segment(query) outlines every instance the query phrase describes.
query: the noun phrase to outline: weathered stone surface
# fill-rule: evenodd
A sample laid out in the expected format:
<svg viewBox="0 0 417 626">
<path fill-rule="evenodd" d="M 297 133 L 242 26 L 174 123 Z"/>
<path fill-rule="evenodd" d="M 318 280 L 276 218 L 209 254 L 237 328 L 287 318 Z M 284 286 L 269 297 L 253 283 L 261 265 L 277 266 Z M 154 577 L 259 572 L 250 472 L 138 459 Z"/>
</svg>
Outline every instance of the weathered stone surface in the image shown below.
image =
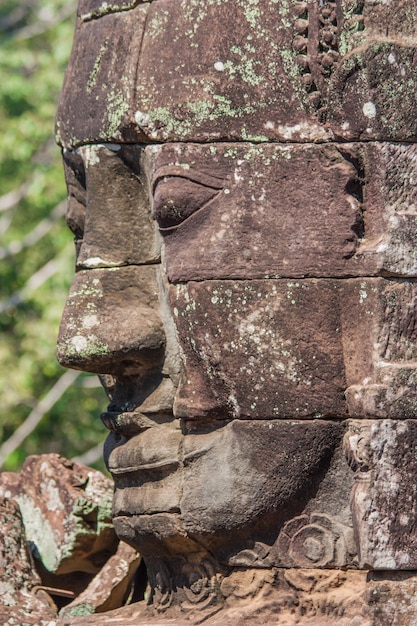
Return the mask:
<svg viewBox="0 0 417 626">
<path fill-rule="evenodd" d="M 114 609 L 124 605 L 131 587 L 133 578 L 141 561 L 140 555 L 132 548 L 121 541 L 115 554 L 111 556 L 103 567 L 83 592 L 72 602 L 64 607 L 60 612 L 61 617 L 79 616 L 83 614 L 100 613 Z"/>
<path fill-rule="evenodd" d="M 405 418 L 415 415 L 415 322 L 416 282 L 396 279 L 371 278 L 367 279 L 330 280 L 206 281 L 171 287 L 171 304 L 184 357 L 185 372 L 176 397 L 175 412 L 178 417 L 201 419 L 205 417 L 275 418 L 356 416 L 397 417 Z"/>
<path fill-rule="evenodd" d="M 180 472 L 182 436 L 180 429 L 164 424 L 149 428 L 126 441 L 116 434 L 111 434 L 106 442 L 104 451 L 106 462 L 119 488 L 114 498 L 113 511 L 120 515 L 132 515 L 136 514 L 151 515 L 162 512 L 178 512 L 182 488 L 182 476 Z"/>
<path fill-rule="evenodd" d="M 80 0 L 78 7 L 77 14 L 83 21 L 87 21 L 101 17 L 110 13 L 115 13 L 135 8 L 139 4 L 148 0 L 112 0 L 108 2 L 99 0 Z"/>
<path fill-rule="evenodd" d="M 214 626 L 239 626 L 243 624 L 264 624 L 268 626 L 276 625 L 278 621 L 285 626 L 294 626 L 301 624 L 308 626 L 331 626 L 336 616 L 337 623 L 344 626 L 377 626 L 364 601 L 365 574 L 361 572 L 343 572 L 335 570 L 242 570 L 216 579 L 204 566 L 194 570 L 196 584 L 194 589 L 182 588 L 183 601 L 180 607 L 171 605 L 172 595 L 169 591 L 160 598 L 159 609 L 165 608 L 165 616 L 141 603 L 107 614 L 112 623 L 126 626 L 138 623 L 155 624 L 170 624 L 177 626 L 200 623 L 203 617 L 205 623 Z M 62 626 L 73 624 L 98 625 L 97 617 L 90 616 L 76 620 L 66 620 Z M 215 595 L 222 597 L 223 610 L 210 603 Z"/>
<path fill-rule="evenodd" d="M 209 146 L 191 144 L 158 146 L 147 149 L 153 172 L 153 210 L 164 238 L 165 258 L 169 279 L 173 282 L 222 278 L 307 277 L 338 277 L 382 275 L 415 276 L 417 272 L 415 249 L 417 237 L 416 195 L 414 181 L 417 175 L 415 146 L 388 143 L 285 146 L 217 143 Z"/>
<path fill-rule="evenodd" d="M 333 139 L 333 133 L 344 139 L 414 140 L 417 132 L 414 99 L 407 86 L 415 79 L 414 63 L 416 10 L 408 1 L 401 8 L 407 19 L 392 18 L 392 8 L 375 7 L 373 0 L 354 2 L 347 0 L 327 3 L 305 2 L 277 3 L 273 0 L 249 6 L 241 0 L 202 3 L 185 0 L 159 0 L 150 5 L 127 2 L 103 4 L 81 3 L 76 37 L 58 114 L 57 133 L 59 141 L 69 147 L 94 140 L 135 142 L 148 141 L 214 141 L 219 140 L 248 141 L 319 141 Z"/>
<path fill-rule="evenodd" d="M 114 520 L 119 536 L 138 547 L 147 560 L 148 571 L 152 559 L 169 555 L 181 561 L 181 553 L 206 553 L 216 557 L 222 566 L 253 567 L 290 566 L 317 567 L 318 563 L 328 566 L 356 567 L 355 552 L 348 502 L 352 479 L 339 445 L 343 431 L 342 424 L 315 421 L 291 422 L 260 420 L 253 422 L 238 420 L 211 431 L 195 429 L 184 435 L 166 426 L 155 426 L 125 442 L 110 434 L 107 446 L 107 463 L 115 478 Z"/>
<path fill-rule="evenodd" d="M 77 238 L 78 267 L 61 329 L 59 355 L 63 364 L 105 375 L 111 404 L 101 417 L 111 432 L 105 446 L 106 461 L 115 478 L 114 519 L 118 535 L 143 552 L 149 580 L 148 603 L 111 614 L 116 623 L 171 623 L 252 624 L 377 626 L 414 624 L 414 578 L 395 569 L 415 567 L 415 436 L 417 223 L 416 208 L 416 72 L 417 12 L 414 1 L 363 0 L 290 1 L 282 0 L 156 0 L 148 4 L 127 0 L 105 4 L 81 0 L 76 41 L 58 115 L 58 139 L 64 147 L 70 203 L 67 219 Z M 368 568 L 392 568 L 392 574 L 366 575 Z M 157 224 L 162 235 L 161 258 L 155 236 Z M 99 623 L 94 615 L 76 623 Z M 348 461 L 340 444 L 344 431 Z"/>
<path fill-rule="evenodd" d="M 160 253 L 155 224 L 152 219 L 141 155 L 143 151 L 137 146 L 124 146 L 113 144 L 106 145 L 90 146 L 73 151 L 64 151 L 64 161 L 66 172 L 69 199 L 67 211 L 67 220 L 76 237 L 78 245 L 77 268 L 82 269 L 158 262 Z M 111 241 L 111 245 L 102 245 L 105 240 Z"/>
<path fill-rule="evenodd" d="M 340 276 L 375 273 L 376 267 L 375 257 L 369 261 L 357 258 L 363 229 L 362 185 L 359 170 L 352 165 L 351 147 L 319 145 L 284 146 L 218 143 L 207 146 L 192 144 L 159 146 L 147 149 L 153 158 L 153 209 L 164 238 L 168 276 L 172 282 L 204 279 L 237 278 Z M 294 189 L 294 178 L 304 180 Z"/>
<path fill-rule="evenodd" d="M 331 80 L 329 94 L 329 123 L 336 137 L 385 140 L 416 141 L 417 129 L 415 121 L 415 98 L 409 88 L 410 84 L 414 83 L 417 77 L 415 63 L 416 45 L 382 40 L 354 51 L 340 62 Z"/>
<path fill-rule="evenodd" d="M 184 357 L 185 373 L 176 397 L 175 412 L 179 417 L 201 419 L 207 416 L 212 417 L 264 418 L 343 417 L 347 414 L 344 396 L 345 383 L 337 281 L 311 279 L 300 281 L 257 280 L 247 281 L 206 281 L 171 287 L 171 304 Z"/>
<path fill-rule="evenodd" d="M 84 23 L 79 17 L 69 66 L 65 78 L 57 116 L 56 130 L 58 141 L 69 148 L 88 142 L 95 143 L 99 137 L 101 141 L 138 141 L 140 138 L 136 128 L 131 129 L 135 110 L 134 99 L 136 70 L 148 5 L 138 5 L 134 10 L 108 14 Z"/>
<path fill-rule="evenodd" d="M 1 529 L 0 546 L 0 570 L 1 574 L 0 589 L 0 617 L 1 623 L 8 626 L 28 624 L 38 626 L 51 626 L 55 624 L 56 610 L 53 603 L 49 604 L 47 594 L 36 593 L 41 581 L 34 568 L 28 548 L 22 517 L 17 502 L 1 496 L 0 505 L 0 525 Z"/>
<path fill-rule="evenodd" d="M 417 551 L 416 538 L 413 530 L 417 522 L 417 508 L 415 494 L 415 477 L 417 469 L 417 422 L 413 420 L 397 421 L 399 420 L 363 421 L 351 421 L 345 437 L 346 452 L 356 479 L 351 498 L 351 503 L 355 532 L 359 553 L 360 567 L 387 570 L 417 570 Z"/>
<path fill-rule="evenodd" d="M 59 339 L 58 359 L 66 366 L 102 373 L 114 373 L 137 374 L 162 362 L 165 344 L 165 337 L 161 319 L 157 311 L 159 290 L 156 268 L 147 266 L 139 267 L 126 267 L 79 271 L 72 284 L 66 306 L 66 314 L 62 321 Z M 118 315 L 119 310 L 123 310 L 123 316 Z M 115 326 L 115 315 L 117 315 L 117 326 Z"/>
<path fill-rule="evenodd" d="M 28 457 L 18 477 L 6 473 L 2 475 L 0 487 L 2 496 L 15 500 L 19 505 L 22 514 L 27 540 L 30 544 L 33 554 L 47 571 L 57 575 L 76 572 L 96 573 L 116 549 L 117 541 L 111 522 L 111 506 L 112 486 L 111 481 L 95 470 L 67 460 L 55 454 Z"/>
<path fill-rule="evenodd" d="M 260 624 L 268 626 L 276 626 L 277 620 L 285 626 L 331 626 L 337 620 L 338 626 L 408 626 L 414 624 L 416 618 L 415 597 L 417 579 L 413 572 L 361 572 L 333 570 L 299 570 L 285 569 L 273 573 L 263 570 L 249 570 L 232 573 L 221 581 L 220 588 L 224 598 L 224 608 L 219 611 L 202 608 L 197 617 L 193 616 L 191 606 L 195 609 L 199 606 L 197 593 L 193 599 L 198 602 L 185 602 L 181 608 L 168 607 L 163 617 L 141 602 L 107 614 L 114 624 L 122 626 L 133 626 L 139 622 L 147 624 L 181 626 L 198 623 L 204 615 L 204 623 L 214 626 L 234 626 Z M 62 626 L 78 625 L 93 626 L 99 625 L 100 615 L 63 620 Z M 207 583 L 202 588 L 208 591 Z"/>
<path fill-rule="evenodd" d="M 391 41 L 403 31 L 397 20 L 390 21 L 390 35 L 382 31 L 381 22 L 389 22 L 389 14 L 375 19 L 374 1 L 370 0 L 364 2 L 288 3 L 263 2 L 261 7 L 236 0 L 225 3 L 195 3 L 161 0 L 151 6 L 139 62 L 137 102 L 139 109 L 139 125 L 151 139 L 170 140 L 222 139 L 263 141 L 267 140 L 312 141 L 333 137 L 328 128 L 342 138 L 414 139 L 416 135 L 414 98 L 407 86 L 416 79 L 414 65 L 415 43 Z M 410 30 L 415 34 L 416 13 L 408 2 Z M 397 99 L 399 90 L 402 95 L 400 107 Z M 322 124 L 328 115 L 330 125 Z M 170 47 L 164 45 L 168 36 Z"/>
<path fill-rule="evenodd" d="M 417 609 L 415 601 L 417 581 L 415 572 L 399 571 L 395 572 L 371 571 L 368 575 L 368 581 L 366 599 L 372 613 L 375 626 L 401 626 L 410 624 L 414 624 L 417 620 Z"/>
<path fill-rule="evenodd" d="M 348 539 L 349 548 L 342 537 L 339 554 L 334 548 L 338 525 L 347 538 L 351 533 L 350 513 L 343 498 L 349 479 L 348 475 L 340 481 L 335 467 L 329 468 L 332 457 L 336 456 L 343 426 L 330 422 L 285 422 L 262 420 L 252 422 L 236 420 L 224 427 L 206 434 L 198 433 L 186 435 L 183 444 L 184 479 L 180 510 L 186 532 L 199 544 L 205 546 L 224 564 L 243 567 L 290 566 L 316 567 L 321 560 L 329 567 L 333 565 L 352 566 L 355 548 L 352 540 Z M 311 536 L 316 543 L 317 553 L 295 549 L 296 540 L 286 542 L 283 536 L 294 535 L 289 529 L 290 523 L 303 530 L 304 543 Z M 317 492 L 325 475 L 332 490 L 340 495 L 339 505 L 305 496 Z M 315 516 L 318 533 L 315 540 L 313 527 Z M 311 507 L 313 522 L 305 511 L 306 507 Z M 325 545 L 327 554 L 320 554 Z"/>
<path fill-rule="evenodd" d="M 343 283 L 343 297 L 346 306 L 341 307 L 347 387 L 346 396 L 349 414 L 354 417 L 372 417 L 400 419 L 415 417 L 417 409 L 415 390 L 416 370 L 416 311 L 415 306 L 417 284 L 415 280 L 399 280 L 394 278 L 380 279 L 350 280 Z"/>
</svg>

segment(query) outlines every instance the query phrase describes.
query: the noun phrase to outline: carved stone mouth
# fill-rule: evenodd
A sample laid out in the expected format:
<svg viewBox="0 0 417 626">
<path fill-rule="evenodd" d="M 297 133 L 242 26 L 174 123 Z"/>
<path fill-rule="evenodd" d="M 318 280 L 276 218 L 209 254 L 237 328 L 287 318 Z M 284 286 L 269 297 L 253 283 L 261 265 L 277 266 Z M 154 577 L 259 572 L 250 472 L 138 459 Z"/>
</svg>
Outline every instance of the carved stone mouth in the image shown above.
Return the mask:
<svg viewBox="0 0 417 626">
<path fill-rule="evenodd" d="M 105 443 L 104 452 L 108 470 L 119 479 L 124 475 L 138 474 L 137 479 L 139 484 L 148 480 L 152 479 L 152 470 L 158 470 L 158 474 L 174 471 L 180 464 L 181 455 L 180 451 L 183 437 L 181 431 L 173 428 L 169 425 L 157 425 L 148 420 L 155 427 L 151 428 L 148 424 L 140 432 L 129 438 L 114 432 L 110 433 Z M 123 418 L 125 414 L 120 414 L 119 417 Z M 143 475 L 149 472 L 149 476 Z"/>
<path fill-rule="evenodd" d="M 131 466 L 125 466 L 121 468 L 115 467 L 111 467 L 109 468 L 113 476 L 121 476 L 125 474 L 130 474 L 142 472 L 144 471 L 157 469 L 160 470 L 170 470 L 176 469 L 179 465 L 178 459 L 164 459 L 160 461 L 156 461 L 152 463 Z"/>
<path fill-rule="evenodd" d="M 120 410 L 105 411 L 100 415 L 101 419 L 106 428 L 116 434 L 129 438 L 138 434 L 150 428 L 166 425 L 170 424 L 172 428 L 176 429 L 179 425 L 179 421 L 175 419 L 171 411 L 156 411 L 140 410 L 138 408 L 132 411 Z M 141 405 L 140 409 L 144 409 Z"/>
<path fill-rule="evenodd" d="M 155 422 L 148 418 L 145 414 L 138 411 L 126 412 L 112 411 L 102 412 L 100 418 L 107 429 L 115 433 L 123 436 L 130 437 L 140 433 L 149 428 L 155 426 Z"/>
</svg>

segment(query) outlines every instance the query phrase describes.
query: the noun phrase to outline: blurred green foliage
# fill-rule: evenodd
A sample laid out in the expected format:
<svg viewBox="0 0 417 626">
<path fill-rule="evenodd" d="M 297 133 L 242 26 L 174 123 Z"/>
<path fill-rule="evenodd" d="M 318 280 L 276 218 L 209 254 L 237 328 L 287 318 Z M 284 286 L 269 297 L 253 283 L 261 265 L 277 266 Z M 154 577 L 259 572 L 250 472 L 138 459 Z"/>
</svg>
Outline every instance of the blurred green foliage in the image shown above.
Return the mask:
<svg viewBox="0 0 417 626">
<path fill-rule="evenodd" d="M 76 4 L 71 0 L 4 0 L 0 7 L 0 181 L 0 386 L 1 399 L 0 444 L 8 440 L 65 372 L 55 360 L 55 346 L 60 316 L 73 271 L 73 242 L 62 215 L 66 192 L 59 149 L 55 145 L 53 136 L 54 116 L 73 35 Z M 83 454 L 105 438 L 105 430 L 98 416 L 107 403 L 105 395 L 93 376 L 82 374 L 42 418 L 34 430 L 7 458 L 3 468 L 17 470 L 27 455 L 37 453 L 58 452 L 69 458 Z"/>
</svg>

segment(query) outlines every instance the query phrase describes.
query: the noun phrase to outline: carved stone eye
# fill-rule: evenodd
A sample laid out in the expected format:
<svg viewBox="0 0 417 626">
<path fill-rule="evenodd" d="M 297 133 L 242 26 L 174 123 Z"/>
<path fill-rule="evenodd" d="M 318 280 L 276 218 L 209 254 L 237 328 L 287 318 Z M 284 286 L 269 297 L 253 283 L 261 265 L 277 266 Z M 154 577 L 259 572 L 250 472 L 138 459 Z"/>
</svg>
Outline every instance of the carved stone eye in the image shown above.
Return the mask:
<svg viewBox="0 0 417 626">
<path fill-rule="evenodd" d="M 177 175 L 167 175 L 158 177 L 154 184 L 153 209 L 155 217 L 161 231 L 171 230 L 177 227 L 196 212 L 204 208 L 219 192 L 223 186 L 218 179 L 208 181 L 204 180 L 193 180 L 190 178 Z"/>
</svg>

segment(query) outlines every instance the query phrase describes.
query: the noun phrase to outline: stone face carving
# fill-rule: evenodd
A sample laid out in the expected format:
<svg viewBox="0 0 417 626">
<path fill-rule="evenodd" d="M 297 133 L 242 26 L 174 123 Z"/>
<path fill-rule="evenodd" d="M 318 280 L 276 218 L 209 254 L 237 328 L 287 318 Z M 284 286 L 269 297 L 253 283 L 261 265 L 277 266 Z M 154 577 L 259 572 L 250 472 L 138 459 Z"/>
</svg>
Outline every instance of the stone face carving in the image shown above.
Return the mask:
<svg viewBox="0 0 417 626">
<path fill-rule="evenodd" d="M 57 138 L 63 149 L 69 199 L 67 221 L 76 238 L 77 270 L 62 321 L 57 355 L 62 364 L 100 374 L 111 401 L 102 419 L 111 432 L 105 446 L 105 459 L 115 480 L 113 520 L 118 535 L 143 553 L 149 576 L 148 607 L 128 608 L 121 619 L 174 619 L 184 611 L 190 620 L 247 619 L 279 612 L 286 623 L 325 624 L 323 614 L 341 624 L 389 624 L 396 601 L 409 596 L 412 583 L 397 571 L 417 569 L 413 533 L 416 520 L 413 491 L 416 360 L 416 100 L 417 9 L 411 0 L 308 0 L 206 0 L 168 0 L 98 3 L 80 0 L 73 50 L 57 115 Z M 367 568 L 394 571 L 385 588 L 382 577 L 365 576 Z M 391 602 L 373 602 L 373 594 L 381 594 Z M 411 603 L 404 624 L 415 619 Z"/>
</svg>

